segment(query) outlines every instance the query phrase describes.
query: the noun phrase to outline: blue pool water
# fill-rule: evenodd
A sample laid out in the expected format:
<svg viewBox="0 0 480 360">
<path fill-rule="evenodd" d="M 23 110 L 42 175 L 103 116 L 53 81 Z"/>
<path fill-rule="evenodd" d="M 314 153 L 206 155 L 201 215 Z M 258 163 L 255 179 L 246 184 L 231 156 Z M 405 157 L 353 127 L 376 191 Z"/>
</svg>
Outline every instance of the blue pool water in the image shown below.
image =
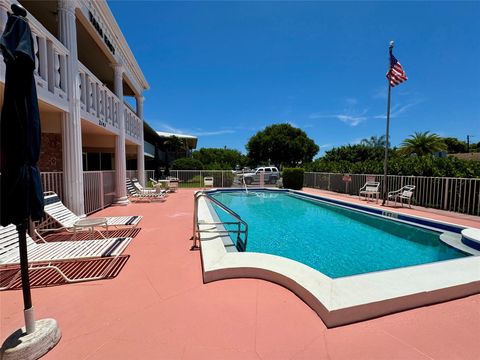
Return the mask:
<svg viewBox="0 0 480 360">
<path fill-rule="evenodd" d="M 324 203 L 313 200 L 306 200 L 287 193 L 258 192 L 247 195 L 243 192 L 218 192 L 211 195 L 239 215 L 248 223 L 248 241 L 246 251 L 273 254 L 299 261 L 333 278 L 427 263 L 469 256 L 439 241 L 439 233 Z M 215 210 L 222 221 L 233 221 L 232 217 L 214 205 Z"/>
</svg>

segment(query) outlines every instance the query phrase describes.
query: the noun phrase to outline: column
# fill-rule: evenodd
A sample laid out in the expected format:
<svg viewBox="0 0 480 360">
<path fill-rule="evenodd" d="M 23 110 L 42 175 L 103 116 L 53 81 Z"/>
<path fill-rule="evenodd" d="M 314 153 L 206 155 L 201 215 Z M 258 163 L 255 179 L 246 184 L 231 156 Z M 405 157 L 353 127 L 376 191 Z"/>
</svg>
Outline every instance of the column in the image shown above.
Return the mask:
<svg viewBox="0 0 480 360">
<path fill-rule="evenodd" d="M 8 19 L 7 12 L 10 11 L 11 13 L 10 7 L 11 5 L 9 0 L 0 0 L 0 34 L 2 34 Z"/>
<path fill-rule="evenodd" d="M 3 34 L 3 31 L 6 25 L 8 17 L 7 14 L 8 11 L 12 11 L 10 9 L 10 1 L 8 0 L 0 0 L 0 35 Z M 0 59 L 0 73 L 5 74 L 6 68 L 3 58 L 1 61 Z"/>
<path fill-rule="evenodd" d="M 84 215 L 84 192 L 82 158 L 82 140 L 80 110 L 80 93 L 78 63 L 76 21 L 75 14 L 76 2 L 71 0 L 58 0 L 58 11 L 59 39 L 70 53 L 67 59 L 66 93 L 68 94 L 68 112 L 63 114 L 62 121 L 63 174 L 64 200 L 67 207 L 80 216 Z"/>
<path fill-rule="evenodd" d="M 137 167 L 138 177 L 141 184 L 145 187 L 145 170 L 144 147 L 144 143 L 143 120 L 144 122 L 143 107 L 144 97 L 140 95 L 136 95 L 136 113 L 139 118 L 141 122 L 140 127 L 140 145 L 137 146 Z"/>
<path fill-rule="evenodd" d="M 119 135 L 116 136 L 115 143 L 115 163 L 116 185 L 116 195 L 115 204 L 120 205 L 128 205 L 128 200 L 126 192 L 126 162 L 125 139 L 125 127 L 124 110 L 123 87 L 123 64 L 112 64 L 114 71 L 114 92 L 119 100 L 118 116 L 119 130 Z"/>
</svg>

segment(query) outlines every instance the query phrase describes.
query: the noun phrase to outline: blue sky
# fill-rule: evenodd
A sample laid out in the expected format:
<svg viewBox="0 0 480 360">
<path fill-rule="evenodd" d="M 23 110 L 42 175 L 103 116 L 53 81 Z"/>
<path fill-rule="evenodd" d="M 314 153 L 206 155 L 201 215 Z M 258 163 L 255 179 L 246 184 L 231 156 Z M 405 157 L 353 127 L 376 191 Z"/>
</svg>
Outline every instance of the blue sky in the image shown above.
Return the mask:
<svg viewBox="0 0 480 360">
<path fill-rule="evenodd" d="M 388 42 L 395 39 L 394 53 L 406 71 L 410 80 L 392 90 L 391 142 L 395 146 L 415 131 L 431 131 L 442 135 L 465 139 L 467 134 L 474 135 L 473 142 L 480 142 L 480 47 L 479 2 L 181 2 L 110 0 L 109 4 L 151 87 L 145 94 L 145 118 L 155 129 L 197 135 L 200 147 L 227 147 L 245 151 L 245 145 L 250 137 L 269 124 L 287 122 L 304 130 L 321 148 L 320 155 L 334 146 L 357 142 L 365 137 L 384 134 L 387 90 Z"/>
</svg>

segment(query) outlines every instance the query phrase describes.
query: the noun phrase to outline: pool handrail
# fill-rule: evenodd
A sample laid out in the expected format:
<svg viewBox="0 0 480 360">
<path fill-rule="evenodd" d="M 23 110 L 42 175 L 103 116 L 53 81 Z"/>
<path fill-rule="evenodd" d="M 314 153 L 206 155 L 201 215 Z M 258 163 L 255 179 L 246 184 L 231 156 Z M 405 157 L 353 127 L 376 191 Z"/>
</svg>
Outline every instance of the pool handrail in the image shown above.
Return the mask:
<svg viewBox="0 0 480 360">
<path fill-rule="evenodd" d="M 245 251 L 247 246 L 248 234 L 248 224 L 236 213 L 217 200 L 210 196 L 207 192 L 201 190 L 194 193 L 194 205 L 193 228 L 193 233 L 191 238 L 194 242 L 191 249 L 196 249 L 200 247 L 197 244 L 197 240 L 200 240 L 200 233 L 205 233 L 212 232 L 224 234 L 228 234 L 233 232 L 237 233 L 237 242 L 236 246 L 238 251 Z M 229 230 L 224 226 L 224 230 L 217 229 L 213 230 L 200 230 L 198 220 L 198 201 L 200 197 L 205 197 L 237 220 L 236 222 L 226 222 L 222 221 L 218 222 L 202 222 L 202 225 L 230 225 L 236 224 L 239 228 L 236 230 Z M 244 240 L 240 239 L 240 234 L 244 234 Z M 245 229 L 241 231 L 241 225 L 242 223 Z"/>
</svg>

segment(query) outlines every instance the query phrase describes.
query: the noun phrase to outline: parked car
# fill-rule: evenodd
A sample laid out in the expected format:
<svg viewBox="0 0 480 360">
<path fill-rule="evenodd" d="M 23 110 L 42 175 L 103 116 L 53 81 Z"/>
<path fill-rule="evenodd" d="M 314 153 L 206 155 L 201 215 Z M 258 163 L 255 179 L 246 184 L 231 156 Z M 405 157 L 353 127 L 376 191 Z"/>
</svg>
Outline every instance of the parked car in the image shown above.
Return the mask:
<svg viewBox="0 0 480 360">
<path fill-rule="evenodd" d="M 263 174 L 265 184 L 276 184 L 280 177 L 280 174 L 277 168 L 272 166 L 266 167 L 259 167 L 250 172 L 243 173 L 243 178 L 246 184 L 249 185 L 253 183 L 259 183 L 262 175 Z"/>
</svg>

